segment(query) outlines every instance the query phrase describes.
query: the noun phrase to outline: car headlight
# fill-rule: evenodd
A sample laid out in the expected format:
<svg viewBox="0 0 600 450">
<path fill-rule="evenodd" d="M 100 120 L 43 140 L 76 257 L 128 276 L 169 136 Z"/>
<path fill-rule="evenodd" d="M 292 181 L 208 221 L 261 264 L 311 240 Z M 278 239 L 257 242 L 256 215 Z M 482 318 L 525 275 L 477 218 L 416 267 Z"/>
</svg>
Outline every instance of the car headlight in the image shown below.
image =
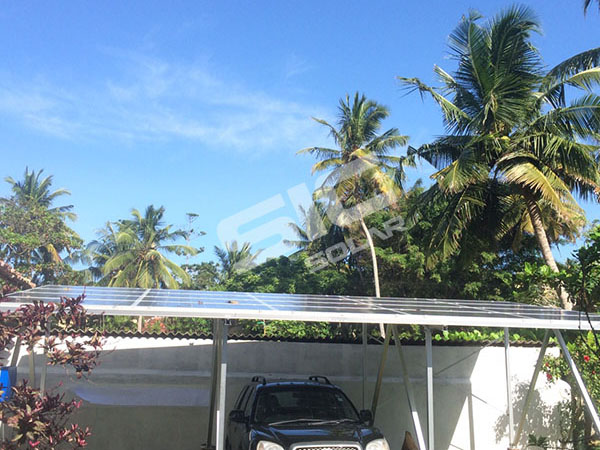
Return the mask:
<svg viewBox="0 0 600 450">
<path fill-rule="evenodd" d="M 383 439 L 377 439 L 367 444 L 366 449 L 367 450 L 390 450 L 390 448 L 386 439 L 382 438 Z"/>
<path fill-rule="evenodd" d="M 275 443 L 267 441 L 260 441 L 257 446 L 257 450 L 284 450 L 283 447 Z"/>
</svg>

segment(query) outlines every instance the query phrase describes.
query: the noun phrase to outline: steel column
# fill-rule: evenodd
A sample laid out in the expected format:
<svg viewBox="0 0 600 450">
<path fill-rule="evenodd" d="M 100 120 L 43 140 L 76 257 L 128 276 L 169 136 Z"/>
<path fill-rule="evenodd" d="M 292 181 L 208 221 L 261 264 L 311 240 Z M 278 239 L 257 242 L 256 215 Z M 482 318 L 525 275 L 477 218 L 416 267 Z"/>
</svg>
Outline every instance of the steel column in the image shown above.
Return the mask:
<svg viewBox="0 0 600 450">
<path fill-rule="evenodd" d="M 40 390 L 43 394 L 46 388 L 47 370 L 48 360 L 45 350 L 42 356 L 42 369 L 40 383 Z M 50 333 L 49 326 L 47 326 L 45 334 L 44 343 L 46 346 Z"/>
<path fill-rule="evenodd" d="M 386 331 L 382 354 L 379 365 L 376 383 L 374 391 L 371 409 L 373 419 L 373 423 L 375 420 L 376 412 L 381 388 L 383 375 L 387 358 L 391 336 L 391 328 L 389 324 Z"/>
<path fill-rule="evenodd" d="M 511 443 L 514 448 L 520 439 L 523 430 L 529 407 L 533 398 L 536 382 L 542 367 L 543 361 L 549 341 L 549 331 L 546 330 L 543 341 L 531 381 L 529 387 L 529 389 L 524 404 L 520 420 L 516 430 L 514 438 Z"/>
<path fill-rule="evenodd" d="M 227 366 L 227 349 L 228 325 L 223 319 L 221 326 L 222 333 L 221 346 L 221 353 L 219 385 L 219 398 L 217 414 L 216 445 L 216 450 L 225 450 L 225 434 L 226 398 L 226 388 Z"/>
<path fill-rule="evenodd" d="M 17 365 L 20 354 L 21 346 L 21 338 L 17 337 L 15 341 L 14 349 L 13 350 L 10 361 L 10 366 L 15 366 Z"/>
<path fill-rule="evenodd" d="M 420 450 L 427 450 L 423 433 L 418 413 L 416 407 L 416 403 L 411 383 L 410 383 L 408 371 L 401 344 L 397 328 L 394 324 L 392 327 L 396 346 L 398 350 L 406 395 L 408 400 L 409 406 L 418 444 Z"/>
<path fill-rule="evenodd" d="M 29 352 L 28 358 L 29 366 L 29 385 L 32 389 L 36 387 L 35 372 L 35 357 L 34 348 L 32 348 Z"/>
<path fill-rule="evenodd" d="M 508 425 L 509 437 L 509 450 L 511 445 L 514 441 L 514 426 L 513 407 L 512 386 L 511 373 L 510 360 L 510 356 L 509 329 L 505 327 L 504 332 L 505 362 L 506 376 L 507 401 L 508 417 L 509 421 Z"/>
<path fill-rule="evenodd" d="M 219 373 L 221 361 L 220 361 L 221 329 L 221 321 L 217 319 L 213 320 L 212 353 L 212 366 L 211 383 L 210 400 L 207 435 L 206 447 L 211 448 L 213 441 L 213 436 L 214 424 L 216 413 L 216 400 L 217 388 L 219 377 Z"/>
<path fill-rule="evenodd" d="M 434 426 L 434 409 L 433 386 L 433 368 L 432 345 L 432 338 L 431 329 L 428 327 L 424 327 L 426 348 L 426 358 L 427 368 L 426 372 L 427 378 L 427 414 L 428 436 L 428 448 L 431 450 L 435 449 L 434 440 L 435 429 Z"/>
<path fill-rule="evenodd" d="M 368 342 L 368 335 L 367 324 L 363 322 L 362 327 L 362 370 L 363 374 L 362 385 L 362 409 L 366 409 L 366 396 L 367 374 L 367 364 Z"/>
<path fill-rule="evenodd" d="M 560 331 L 555 329 L 554 332 L 562 349 L 565 358 L 573 374 L 588 410 L 592 418 L 596 432 L 600 433 L 600 418 L 597 410 L 591 398 L 579 371 L 576 366 L 569 352 L 566 344 Z"/>
</svg>

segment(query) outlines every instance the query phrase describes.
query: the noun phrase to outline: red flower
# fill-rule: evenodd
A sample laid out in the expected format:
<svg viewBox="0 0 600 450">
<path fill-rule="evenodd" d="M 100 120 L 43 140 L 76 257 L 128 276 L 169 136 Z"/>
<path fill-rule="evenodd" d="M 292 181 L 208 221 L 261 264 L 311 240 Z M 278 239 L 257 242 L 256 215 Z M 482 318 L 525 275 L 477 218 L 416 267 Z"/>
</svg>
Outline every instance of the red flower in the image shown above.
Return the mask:
<svg viewBox="0 0 600 450">
<path fill-rule="evenodd" d="M 583 359 L 584 359 L 585 362 L 589 362 L 590 361 L 590 357 L 588 355 L 584 355 Z"/>
<path fill-rule="evenodd" d="M 552 380 L 552 374 L 550 373 L 546 373 L 547 380 L 550 381 Z"/>
</svg>

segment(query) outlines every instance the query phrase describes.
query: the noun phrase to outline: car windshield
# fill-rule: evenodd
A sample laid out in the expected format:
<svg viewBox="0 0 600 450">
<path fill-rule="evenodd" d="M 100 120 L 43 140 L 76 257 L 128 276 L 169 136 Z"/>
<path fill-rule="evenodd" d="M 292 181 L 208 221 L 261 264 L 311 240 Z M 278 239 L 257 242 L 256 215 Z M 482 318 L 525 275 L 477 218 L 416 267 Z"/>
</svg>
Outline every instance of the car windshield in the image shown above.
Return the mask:
<svg viewBox="0 0 600 450">
<path fill-rule="evenodd" d="M 345 395 L 340 391 L 334 388 L 313 386 L 279 386 L 260 391 L 256 404 L 255 415 L 255 422 L 262 423 L 305 421 L 305 422 L 359 420 L 356 410 Z"/>
</svg>

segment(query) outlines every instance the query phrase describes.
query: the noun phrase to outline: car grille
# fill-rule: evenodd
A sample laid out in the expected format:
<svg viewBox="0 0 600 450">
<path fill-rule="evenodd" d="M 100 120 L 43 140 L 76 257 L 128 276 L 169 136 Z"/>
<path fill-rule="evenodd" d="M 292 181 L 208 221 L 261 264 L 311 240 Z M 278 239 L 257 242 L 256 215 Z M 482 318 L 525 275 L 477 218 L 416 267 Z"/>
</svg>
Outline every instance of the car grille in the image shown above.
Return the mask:
<svg viewBox="0 0 600 450">
<path fill-rule="evenodd" d="M 354 445 L 347 445 L 341 444 L 343 445 L 304 445 L 296 447 L 293 447 L 293 450 L 361 450 L 361 447 Z"/>
</svg>

